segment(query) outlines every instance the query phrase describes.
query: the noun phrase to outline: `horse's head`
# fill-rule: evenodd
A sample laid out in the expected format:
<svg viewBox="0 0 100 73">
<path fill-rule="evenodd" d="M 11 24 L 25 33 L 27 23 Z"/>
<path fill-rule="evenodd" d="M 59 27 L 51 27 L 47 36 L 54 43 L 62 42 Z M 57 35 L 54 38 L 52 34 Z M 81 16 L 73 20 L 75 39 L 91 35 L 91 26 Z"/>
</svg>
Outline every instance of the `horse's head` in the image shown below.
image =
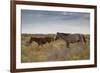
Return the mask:
<svg viewBox="0 0 100 73">
<path fill-rule="evenodd" d="M 62 37 L 62 33 L 57 32 L 55 40 L 60 39 Z"/>
<path fill-rule="evenodd" d="M 59 38 L 56 34 L 55 40 L 59 39 Z"/>
</svg>

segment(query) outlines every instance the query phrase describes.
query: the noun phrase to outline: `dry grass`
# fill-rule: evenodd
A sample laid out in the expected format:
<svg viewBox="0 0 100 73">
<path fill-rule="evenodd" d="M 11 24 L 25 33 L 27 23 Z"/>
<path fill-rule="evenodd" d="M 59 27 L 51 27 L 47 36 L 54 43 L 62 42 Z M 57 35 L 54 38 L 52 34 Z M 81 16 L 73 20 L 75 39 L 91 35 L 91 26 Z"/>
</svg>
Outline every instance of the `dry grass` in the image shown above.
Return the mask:
<svg viewBox="0 0 100 73">
<path fill-rule="evenodd" d="M 67 48 L 66 45 L 65 41 L 60 39 L 59 39 L 55 41 L 53 41 L 49 43 L 47 43 L 41 46 L 42 45 L 39 45 L 35 42 L 33 41 L 30 45 L 28 42 L 30 38 L 30 36 L 31 36 L 33 35 L 28 35 L 22 34 L 22 38 L 21 49 L 21 62 L 38 62 L 53 61 L 63 61 L 67 60 L 65 61 L 70 60 L 82 60 L 89 59 L 90 57 L 90 49 L 89 45 L 90 47 L 89 41 L 90 43 L 89 39 L 89 35 L 86 35 L 86 47 L 88 48 L 84 49 L 81 44 L 82 43 L 78 43 L 70 44 L 70 48 Z"/>
</svg>

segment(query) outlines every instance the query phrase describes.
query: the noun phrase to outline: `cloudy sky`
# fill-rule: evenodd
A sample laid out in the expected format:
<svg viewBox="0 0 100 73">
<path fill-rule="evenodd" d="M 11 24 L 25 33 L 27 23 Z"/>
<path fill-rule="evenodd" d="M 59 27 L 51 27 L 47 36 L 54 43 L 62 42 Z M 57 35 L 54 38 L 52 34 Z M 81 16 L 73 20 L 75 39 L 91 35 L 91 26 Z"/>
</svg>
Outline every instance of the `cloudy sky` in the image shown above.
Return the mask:
<svg viewBox="0 0 100 73">
<path fill-rule="evenodd" d="M 69 33 L 80 33 L 89 34 L 90 32 L 90 13 L 84 13 L 80 12 L 82 13 L 77 12 L 73 12 L 59 11 L 51 11 L 35 10 L 21 10 L 21 22 L 22 28 L 21 26 L 22 30 L 22 33 L 29 33 L 33 34 L 40 33 L 46 34 L 44 33 L 54 33 L 58 32 Z"/>
</svg>

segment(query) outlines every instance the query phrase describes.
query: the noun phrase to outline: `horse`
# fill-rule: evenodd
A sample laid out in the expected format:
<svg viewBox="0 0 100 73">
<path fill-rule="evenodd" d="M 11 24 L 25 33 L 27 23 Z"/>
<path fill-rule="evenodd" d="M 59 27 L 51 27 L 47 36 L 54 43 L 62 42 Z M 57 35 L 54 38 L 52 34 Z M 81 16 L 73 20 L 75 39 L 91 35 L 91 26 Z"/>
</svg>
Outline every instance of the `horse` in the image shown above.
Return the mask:
<svg viewBox="0 0 100 73">
<path fill-rule="evenodd" d="M 38 45 L 42 45 L 48 43 L 46 42 L 50 43 L 53 39 L 52 37 L 30 37 L 29 44 L 31 44 L 34 40 L 37 44 L 38 42 Z"/>
<path fill-rule="evenodd" d="M 81 43 L 83 46 L 84 49 L 86 45 L 86 40 L 84 35 L 82 34 L 75 34 L 65 33 L 61 33 L 57 32 L 57 34 L 55 40 L 59 39 L 59 38 L 64 40 L 66 43 L 67 48 L 69 48 L 71 42 L 72 43 L 81 42 Z"/>
</svg>

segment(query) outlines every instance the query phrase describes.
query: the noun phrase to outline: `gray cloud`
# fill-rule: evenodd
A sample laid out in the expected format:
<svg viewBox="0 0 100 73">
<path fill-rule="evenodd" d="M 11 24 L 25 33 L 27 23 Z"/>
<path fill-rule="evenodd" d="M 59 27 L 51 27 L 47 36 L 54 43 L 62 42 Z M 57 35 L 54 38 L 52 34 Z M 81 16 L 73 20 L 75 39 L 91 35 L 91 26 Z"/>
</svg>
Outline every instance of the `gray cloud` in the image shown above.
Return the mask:
<svg viewBox="0 0 100 73">
<path fill-rule="evenodd" d="M 85 33 L 89 33 L 90 27 L 90 14 L 88 13 L 70 12 L 60 11 L 48 11 L 32 10 L 21 10 L 21 15 L 22 21 L 21 19 L 22 23 L 22 33 L 29 33 L 42 32 L 40 33 L 44 32 L 48 33 L 51 32 L 51 30 L 49 30 L 49 28 L 52 29 L 52 34 L 54 31 L 54 33 L 58 31 L 67 32 L 74 32 Z M 79 29 L 81 28 L 82 30 Z"/>
</svg>

